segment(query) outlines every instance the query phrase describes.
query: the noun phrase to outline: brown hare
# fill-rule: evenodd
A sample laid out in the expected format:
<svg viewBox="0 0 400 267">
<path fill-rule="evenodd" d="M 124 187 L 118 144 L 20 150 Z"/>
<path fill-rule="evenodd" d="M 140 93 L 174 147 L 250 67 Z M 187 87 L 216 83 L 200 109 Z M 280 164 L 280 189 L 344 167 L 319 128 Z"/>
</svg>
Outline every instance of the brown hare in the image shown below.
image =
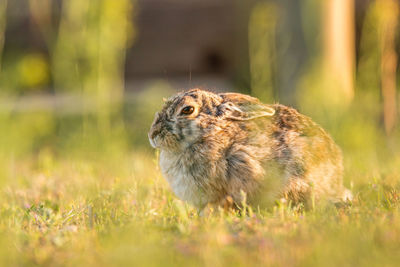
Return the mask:
<svg viewBox="0 0 400 267">
<path fill-rule="evenodd" d="M 166 101 L 161 111 L 157 113 L 148 135 L 151 145 L 160 150 L 160 169 L 178 198 L 188 202 L 201 211 L 207 204 L 236 207 L 240 207 L 245 195 L 251 204 L 257 205 L 270 204 L 275 200 L 284 198 L 294 204 L 303 203 L 307 206 L 313 198 L 316 202 L 326 200 L 334 202 L 351 200 L 351 193 L 342 184 L 343 168 L 341 150 L 324 130 L 309 118 L 299 113 L 294 109 L 278 104 L 268 105 L 251 96 L 235 93 L 215 93 L 198 89 L 194 89 L 174 95 Z"/>
</svg>

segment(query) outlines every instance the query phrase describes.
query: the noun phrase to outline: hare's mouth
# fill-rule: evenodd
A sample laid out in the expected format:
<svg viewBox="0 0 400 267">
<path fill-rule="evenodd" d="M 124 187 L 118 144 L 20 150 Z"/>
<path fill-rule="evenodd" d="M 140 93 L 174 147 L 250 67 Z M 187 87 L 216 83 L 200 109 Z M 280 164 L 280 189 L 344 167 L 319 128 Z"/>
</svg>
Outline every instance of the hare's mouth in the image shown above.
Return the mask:
<svg viewBox="0 0 400 267">
<path fill-rule="evenodd" d="M 166 132 L 161 132 L 161 133 L 154 135 L 148 135 L 149 142 L 153 148 L 160 149 L 165 149 L 167 150 L 172 149 L 176 149 L 178 145 L 177 141 L 176 140 L 176 136 L 170 133 Z"/>
<path fill-rule="evenodd" d="M 156 145 L 153 139 L 150 138 L 149 141 L 152 147 L 155 148 L 156 148 Z"/>
<path fill-rule="evenodd" d="M 157 139 L 157 135 L 156 137 L 152 138 L 149 137 L 149 141 L 152 147 L 154 148 L 158 148 L 156 140 Z"/>
</svg>

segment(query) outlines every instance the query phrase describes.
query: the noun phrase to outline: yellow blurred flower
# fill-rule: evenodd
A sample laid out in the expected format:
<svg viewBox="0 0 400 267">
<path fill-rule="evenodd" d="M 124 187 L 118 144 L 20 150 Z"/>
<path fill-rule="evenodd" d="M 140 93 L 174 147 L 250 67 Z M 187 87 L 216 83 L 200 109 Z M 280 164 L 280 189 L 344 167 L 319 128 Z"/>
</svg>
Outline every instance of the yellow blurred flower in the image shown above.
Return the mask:
<svg viewBox="0 0 400 267">
<path fill-rule="evenodd" d="M 47 59 L 41 54 L 33 53 L 22 57 L 22 58 L 18 64 L 18 71 L 20 82 L 22 86 L 32 88 L 44 85 L 49 82 L 49 67 Z"/>
</svg>

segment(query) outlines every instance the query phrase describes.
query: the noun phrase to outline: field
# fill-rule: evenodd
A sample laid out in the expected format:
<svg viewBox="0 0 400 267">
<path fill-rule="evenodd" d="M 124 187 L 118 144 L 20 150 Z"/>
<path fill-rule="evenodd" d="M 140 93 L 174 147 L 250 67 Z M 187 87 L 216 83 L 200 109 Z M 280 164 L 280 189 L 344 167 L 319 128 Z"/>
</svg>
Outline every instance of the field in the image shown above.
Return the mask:
<svg viewBox="0 0 400 267">
<path fill-rule="evenodd" d="M 0 265 L 5 266 L 245 266 L 253 265 L 300 266 L 396 266 L 400 260 L 400 159 L 398 134 L 394 133 L 392 137 L 385 137 L 378 123 L 370 119 L 368 111 L 357 106 L 335 120 L 318 121 L 332 133 L 345 152 L 345 185 L 352 189 L 355 199 L 350 205 L 339 207 L 316 207 L 308 212 L 279 203 L 267 210 L 252 208 L 247 212 L 237 213 L 218 210 L 201 218 L 194 209 L 176 198 L 159 172 L 157 164 L 157 153 L 148 146 L 147 131 L 154 113 L 161 101 L 152 101 L 160 95 L 150 92 L 135 103 L 127 106 L 111 120 L 110 130 L 99 131 L 92 116 L 62 115 L 43 111 L 6 113 L 1 114 L 0 163 L 1 190 L 0 227 Z"/>
<path fill-rule="evenodd" d="M 301 1 L 233 1 L 39 0 L 0 0 L 0 266 L 306 266 L 400 266 L 400 159 L 399 34 L 400 2 L 395 0 Z M 267 103 L 279 102 L 293 105 L 328 131 L 343 151 L 345 168 L 344 185 L 353 192 L 354 200 L 346 205 L 330 206 L 316 204 L 308 210 L 277 201 L 271 208 L 247 207 L 240 212 L 211 210 L 202 216 L 193 208 L 175 197 L 158 168 L 157 153 L 149 144 L 147 136 L 154 114 L 162 104 L 162 99 L 182 88 L 198 87 L 248 93 Z"/>
</svg>

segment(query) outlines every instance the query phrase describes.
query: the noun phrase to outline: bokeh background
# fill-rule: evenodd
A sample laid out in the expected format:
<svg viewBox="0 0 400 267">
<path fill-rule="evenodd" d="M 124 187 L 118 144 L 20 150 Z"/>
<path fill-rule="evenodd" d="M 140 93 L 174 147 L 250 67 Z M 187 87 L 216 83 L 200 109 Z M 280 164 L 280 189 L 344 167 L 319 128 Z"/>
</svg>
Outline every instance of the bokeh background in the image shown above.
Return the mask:
<svg viewBox="0 0 400 267">
<path fill-rule="evenodd" d="M 21 116 L 38 112 L 46 114 L 48 122 L 43 122 L 45 128 L 54 125 L 46 134 L 54 136 L 82 131 L 78 128 L 89 124 L 106 135 L 123 126 L 129 134 L 140 135 L 147 130 L 149 121 L 136 114 L 138 107 L 147 105 L 149 115 L 159 106 L 161 98 L 177 90 L 199 87 L 211 90 L 237 91 L 254 95 L 266 102 L 278 102 L 296 107 L 321 123 L 345 117 L 362 116 L 389 137 L 395 132 L 399 113 L 398 78 L 398 1 L 371 0 L 331 1 L 308 0 L 304 1 L 173 1 L 141 0 L 135 1 L 96 1 L 26 0 L 10 1 L 2 0 L 0 4 L 1 110 L 3 114 Z M 61 129 L 59 123 L 68 118 L 74 121 Z M 355 105 L 361 105 L 364 110 L 350 111 Z M 43 138 L 48 143 L 53 138 Z"/>
<path fill-rule="evenodd" d="M 198 234 L 196 241 L 189 242 L 186 236 L 202 226 L 190 226 L 190 207 L 176 201 L 158 171 L 155 152 L 148 144 L 147 133 L 155 112 L 162 106 L 162 99 L 177 91 L 197 87 L 217 91 L 235 91 L 253 95 L 268 103 L 277 102 L 292 106 L 311 117 L 329 131 L 343 150 L 346 170 L 345 183 L 365 206 L 393 207 L 381 203 L 397 203 L 400 177 L 400 133 L 399 56 L 400 2 L 396 0 L 245 0 L 0 0 L 0 182 L 2 187 L 1 230 L 3 237 L 0 245 L 6 249 L 0 256 L 6 263 L 46 265 L 63 265 L 63 261 L 88 264 L 104 264 L 163 263 L 171 257 L 179 263 L 227 264 L 232 256 L 240 266 L 254 253 L 236 254 L 249 244 L 242 240 L 220 258 L 212 251 L 200 246 L 193 248 L 190 244 L 204 241 L 217 250 L 231 242 L 231 231 L 235 237 L 239 229 L 218 225 L 205 236 Z M 361 229 L 379 233 L 366 238 L 362 247 L 355 240 L 363 235 L 358 227 L 338 235 L 332 230 L 325 234 L 332 241 L 325 244 L 299 238 L 307 250 L 286 255 L 285 249 L 298 251 L 280 236 L 267 240 L 267 249 L 274 251 L 273 258 L 263 258 L 263 249 L 253 263 L 266 262 L 285 265 L 321 263 L 346 250 L 347 254 L 332 263 L 352 262 L 357 265 L 370 250 L 377 252 L 370 255 L 372 261 L 392 260 L 399 244 L 389 238 L 399 236 L 400 230 L 386 233 L 387 228 L 376 230 L 372 223 Z M 80 250 L 87 251 L 86 256 L 77 256 Z M 111 238 L 115 232 L 122 241 Z M 134 260 L 128 256 L 139 252 Z M 341 243 L 349 244 L 340 250 Z"/>
</svg>

